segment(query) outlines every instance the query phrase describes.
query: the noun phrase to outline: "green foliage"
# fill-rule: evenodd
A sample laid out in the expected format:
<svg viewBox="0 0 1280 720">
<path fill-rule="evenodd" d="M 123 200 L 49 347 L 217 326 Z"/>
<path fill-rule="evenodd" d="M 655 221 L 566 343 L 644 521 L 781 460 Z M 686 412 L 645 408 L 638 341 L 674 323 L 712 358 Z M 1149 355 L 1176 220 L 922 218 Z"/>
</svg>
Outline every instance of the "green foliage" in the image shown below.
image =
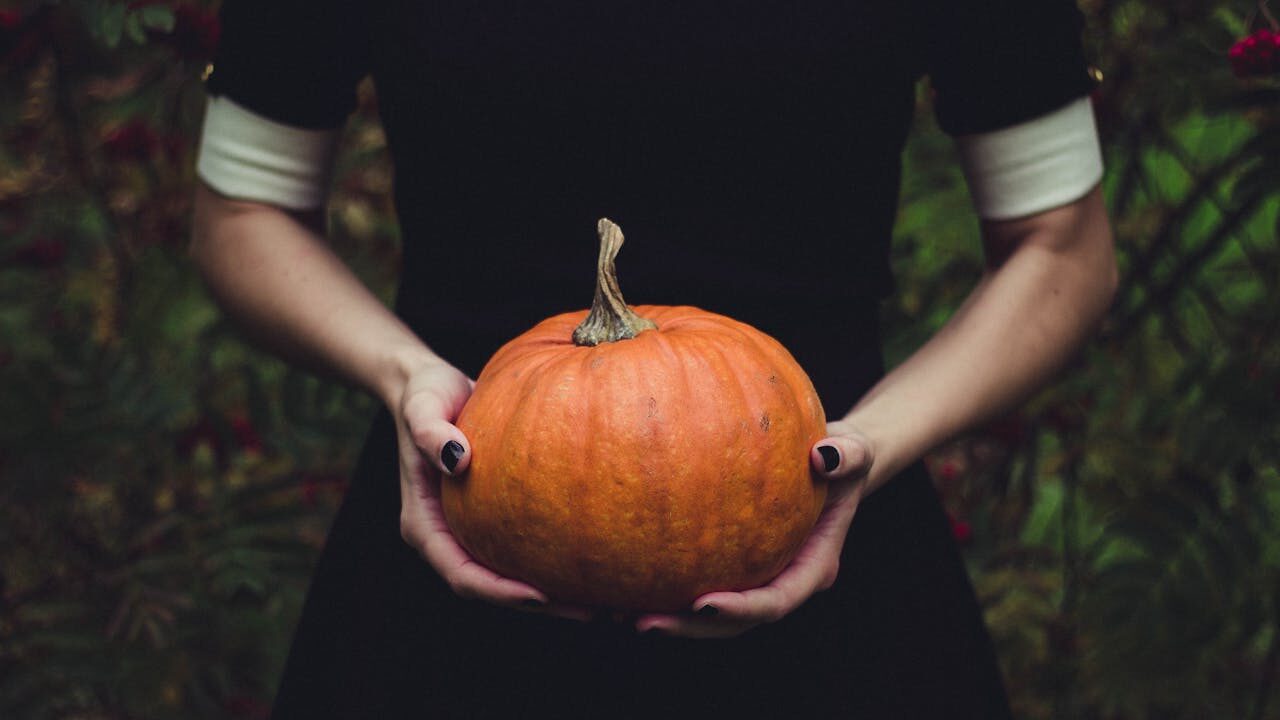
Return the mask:
<svg viewBox="0 0 1280 720">
<path fill-rule="evenodd" d="M 264 718 L 313 563 L 375 405 L 360 393 L 286 367 L 246 346 L 213 305 L 185 257 L 195 138 L 204 101 L 199 81 L 217 31 L 205 1 L 33 0 L 20 4 L 17 26 L 0 29 L 0 473 L 0 718 Z M 928 459 L 966 552 L 1020 718 L 1280 718 L 1274 687 L 1280 656 L 1280 335 L 1280 83 L 1232 78 L 1225 50 L 1258 19 L 1251 2 L 1084 0 L 1093 60 L 1107 75 L 1094 98 L 1109 169 L 1104 185 L 1116 231 L 1124 280 L 1102 334 L 1057 381 L 1016 414 L 936 452 Z M 893 259 L 901 291 L 885 308 L 890 359 L 900 359 L 943 324 L 984 269 L 981 242 L 949 140 L 937 130 L 924 89 L 910 147 Z M 370 87 L 364 87 L 340 156 L 329 220 L 332 244 L 385 300 L 391 297 L 400 247 L 389 196 L 390 169 Z"/>
<path fill-rule="evenodd" d="M 217 26 L 210 9 L 201 3 L 71 1 L 23 5 L 18 26 L 0 34 L 0 353 L 0 718 L 264 718 L 315 559 L 374 407 L 364 395 L 287 367 L 248 348 L 211 301 L 186 257 L 195 146 L 204 100 L 200 83 Z M 369 92 L 350 130 L 343 176 L 335 190 L 334 246 L 385 295 L 399 250 L 386 189 L 389 171 Z"/>
<path fill-rule="evenodd" d="M 1087 2 L 1094 60 L 1107 74 L 1094 99 L 1109 168 L 1104 187 L 1113 216 L 1123 277 L 1120 291 L 1101 335 L 1060 380 L 1014 416 L 936 453 L 932 463 L 948 508 L 975 531 L 966 552 L 997 641 L 1019 717 L 1194 718 L 1280 716 L 1273 690 L 1280 651 L 1279 543 L 1274 537 L 1280 433 L 1280 249 L 1277 244 L 1280 197 L 1280 89 L 1275 78 L 1232 78 L 1225 51 L 1248 26 L 1252 3 L 1220 5 Z M 982 269 L 976 225 L 964 220 L 936 233 L 941 218 L 966 217 L 953 211 L 963 191 L 948 177 L 906 187 L 894 265 L 908 290 L 885 311 L 894 327 L 916 325 L 890 345 L 899 358 L 920 340 L 920 327 L 935 328 Z M 925 121 L 907 159 L 912 166 L 939 152 L 936 130 Z"/>
<path fill-rule="evenodd" d="M 91 37 L 112 49 L 118 47 L 123 39 L 127 38 L 139 45 L 147 43 L 147 30 L 156 30 L 166 33 L 172 32 L 175 24 L 174 8 L 161 4 L 149 4 L 139 5 L 109 0 L 73 0 L 68 3 L 83 22 Z"/>
</svg>

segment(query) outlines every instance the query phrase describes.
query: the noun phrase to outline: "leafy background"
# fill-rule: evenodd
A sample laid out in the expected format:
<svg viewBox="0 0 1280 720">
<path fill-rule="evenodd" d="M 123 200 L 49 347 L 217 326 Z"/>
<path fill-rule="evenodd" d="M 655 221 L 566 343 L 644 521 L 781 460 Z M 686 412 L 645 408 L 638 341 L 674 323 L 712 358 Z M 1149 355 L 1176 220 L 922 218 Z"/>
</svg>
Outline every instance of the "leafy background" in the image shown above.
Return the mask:
<svg viewBox="0 0 1280 720">
<path fill-rule="evenodd" d="M 301 373 L 248 347 L 213 306 L 186 257 L 194 152 L 204 100 L 201 78 L 219 33 L 212 3 L 195 1 L 33 0 L 0 4 L 0 716 L 8 718 L 264 718 L 314 562 L 374 407 L 361 393 Z M 1274 683 L 1280 658 L 1280 421 L 1280 76 L 1236 79 L 1227 60 L 1227 48 L 1262 21 L 1250 1 L 1083 0 L 1091 58 L 1105 78 L 1094 97 L 1109 171 L 1104 185 L 1118 237 L 1123 283 L 1103 331 L 1060 380 L 1014 414 L 932 454 L 929 461 L 996 639 L 1018 718 L 1280 718 Z M 947 318 L 981 270 L 977 228 L 949 141 L 937 131 L 922 88 L 893 257 L 903 291 L 885 306 L 891 360 L 900 358 Z M 385 299 L 393 289 L 400 245 L 388 194 L 391 176 L 371 86 L 345 131 L 328 219 L 333 245 Z"/>
</svg>

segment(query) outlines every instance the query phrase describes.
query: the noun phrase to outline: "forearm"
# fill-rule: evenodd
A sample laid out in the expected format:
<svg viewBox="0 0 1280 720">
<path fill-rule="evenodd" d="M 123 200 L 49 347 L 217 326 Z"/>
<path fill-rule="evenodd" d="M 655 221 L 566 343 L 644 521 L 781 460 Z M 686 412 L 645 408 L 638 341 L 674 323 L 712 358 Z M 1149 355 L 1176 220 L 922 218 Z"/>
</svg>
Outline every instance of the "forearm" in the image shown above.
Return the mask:
<svg viewBox="0 0 1280 720">
<path fill-rule="evenodd" d="M 353 274 L 318 235 L 284 211 L 264 205 L 227 199 L 200 185 L 196 195 L 192 256 L 222 308 L 262 345 L 285 358 L 327 371 L 363 388 L 390 404 L 394 401 L 412 368 L 440 360 Z"/>
<path fill-rule="evenodd" d="M 985 225 L 989 269 L 958 311 L 934 337 L 874 387 L 844 418 L 870 439 L 876 459 L 867 484 L 871 491 L 935 446 L 1011 408 L 1049 381 L 1091 334 L 1110 305 L 1116 282 L 1113 242 L 1100 192 L 1096 189 L 1080 201 L 1030 220 Z"/>
</svg>

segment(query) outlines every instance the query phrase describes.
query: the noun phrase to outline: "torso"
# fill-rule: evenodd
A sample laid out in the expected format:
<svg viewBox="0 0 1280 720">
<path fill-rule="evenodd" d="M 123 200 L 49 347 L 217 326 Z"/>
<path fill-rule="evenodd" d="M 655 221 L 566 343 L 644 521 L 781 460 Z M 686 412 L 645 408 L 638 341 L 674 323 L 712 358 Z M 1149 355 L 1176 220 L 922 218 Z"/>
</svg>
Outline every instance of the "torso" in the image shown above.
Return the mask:
<svg viewBox="0 0 1280 720">
<path fill-rule="evenodd" d="M 445 0 L 429 3 L 389 0 L 376 16 L 374 76 L 396 166 L 397 201 L 406 241 L 400 309 L 427 337 L 460 326 L 486 328 L 457 354 L 469 365 L 545 316 L 589 305 L 594 277 L 596 218 L 607 215 L 621 225 L 629 240 L 617 263 L 624 292 L 632 303 L 690 304 L 737 317 L 777 336 L 801 356 L 814 333 L 812 317 L 834 307 L 874 312 L 874 302 L 890 288 L 886 253 L 896 206 L 900 156 L 912 112 L 916 69 L 897 29 L 909 20 L 889 2 L 715 3 L 708 1 L 620 3 Z"/>
</svg>

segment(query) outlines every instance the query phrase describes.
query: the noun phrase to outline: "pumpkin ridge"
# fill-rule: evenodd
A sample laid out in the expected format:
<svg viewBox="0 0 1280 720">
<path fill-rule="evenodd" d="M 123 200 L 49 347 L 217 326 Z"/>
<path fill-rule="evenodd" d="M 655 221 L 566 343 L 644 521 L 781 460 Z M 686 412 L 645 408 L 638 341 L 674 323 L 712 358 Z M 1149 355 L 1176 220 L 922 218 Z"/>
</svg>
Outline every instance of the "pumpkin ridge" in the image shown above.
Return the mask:
<svg viewBox="0 0 1280 720">
<path fill-rule="evenodd" d="M 693 397 L 689 374 L 680 370 L 688 367 L 687 352 L 682 353 L 680 347 L 670 336 L 664 337 L 658 332 L 654 341 L 663 349 L 672 371 L 670 375 L 678 379 L 680 388 L 668 391 L 668 398 L 683 399 Z M 659 531 L 662 537 L 676 537 L 676 530 L 673 526 L 675 513 L 671 512 L 672 499 L 670 492 L 665 492 L 656 516 Z M 697 547 L 689 547 L 683 543 L 689 543 L 688 532 L 682 532 L 678 544 L 673 544 L 673 548 L 683 559 L 692 553 L 692 561 L 697 565 L 699 575 L 705 570 L 707 559 L 697 552 Z M 683 427 L 687 420 L 686 408 L 682 408 L 676 403 L 671 403 L 672 407 L 665 410 L 677 416 L 673 420 L 673 427 Z M 684 472 L 683 468 L 679 470 L 673 469 L 668 472 Z"/>
<path fill-rule="evenodd" d="M 752 505 L 759 508 L 761 482 L 751 483 L 740 477 L 742 460 L 746 445 L 753 445 L 749 422 L 737 417 L 725 418 L 732 427 L 731 437 L 735 440 L 732 457 L 726 455 L 719 464 L 727 473 L 732 473 L 732 477 L 722 477 L 720 482 L 738 491 L 732 494 L 738 501 L 731 509 L 734 514 L 727 526 L 720 529 L 722 534 L 732 530 L 732 542 L 735 547 L 750 544 L 744 537 L 743 519 L 739 516 L 744 495 L 750 495 Z M 718 343 L 707 343 L 712 355 L 716 360 L 716 375 L 719 380 L 719 393 L 734 395 L 725 405 L 735 408 L 746 408 L 750 402 L 745 389 L 723 347 Z M 757 466 L 765 467 L 764 458 L 757 458 Z M 753 407 L 749 412 L 755 412 Z"/>
<path fill-rule="evenodd" d="M 491 369 L 498 369 L 515 361 L 530 352 L 561 350 L 573 345 L 569 336 L 579 320 L 585 317 L 587 311 L 580 310 L 564 313 L 544 320 L 515 338 L 507 342 L 496 351 L 482 371 L 481 376 Z"/>
<path fill-rule="evenodd" d="M 490 487 L 492 494 L 487 502 L 494 504 L 503 524 L 522 516 L 524 502 L 517 503 L 514 499 L 512 485 L 530 483 L 530 476 L 514 477 L 508 470 L 510 464 L 518 460 L 521 467 L 528 466 L 528 456 L 513 457 L 514 453 L 524 450 L 528 443 L 516 443 L 516 437 L 527 437 L 532 432 L 536 432 L 537 424 L 534 420 L 538 415 L 542 399 L 546 397 L 545 387 L 548 374 L 544 370 L 549 361 L 532 368 L 526 367 L 521 370 L 525 389 L 505 415 L 503 426 L 498 436 L 498 441 L 492 451 L 499 453 L 496 464 L 501 470 L 498 481 Z"/>
<path fill-rule="evenodd" d="M 495 358 L 485 370 L 492 368 L 492 375 L 497 376 L 507 369 L 518 370 L 521 375 L 540 373 L 548 363 L 557 362 L 564 349 L 564 345 L 557 345 L 547 342 L 532 342 L 528 343 L 512 341 L 503 356 Z M 485 372 L 483 372 L 477 382 L 484 378 Z"/>
<path fill-rule="evenodd" d="M 648 341 L 655 345 L 657 349 L 672 368 L 686 367 L 685 359 L 677 351 L 672 336 L 660 330 L 659 332 L 648 334 L 652 338 Z M 681 397 L 688 397 L 687 377 L 683 372 L 677 374 L 685 384 L 684 391 L 677 396 Z"/>
<path fill-rule="evenodd" d="M 791 418 L 793 422 L 770 427 L 770 432 L 784 432 L 793 438 L 796 446 L 804 446 L 805 453 L 800 465 L 804 477 L 796 482 L 812 481 L 807 452 L 826 432 L 825 418 L 811 383 L 798 363 L 785 347 L 772 336 L 730 318 L 737 332 L 758 355 L 760 371 L 778 379 L 783 387 L 772 397 L 785 406 L 778 418 Z M 795 507 L 790 509 L 815 521 L 825 502 L 826 491 L 824 487 L 812 508 Z M 804 541 L 803 535 L 788 539 L 788 556 L 792 555 Z M 791 442 L 780 442 L 769 446 L 774 449 L 790 447 Z M 817 409 L 801 399 L 812 398 L 818 402 Z M 803 383 L 798 388 L 796 382 Z"/>
<path fill-rule="evenodd" d="M 720 345 L 715 348 L 722 360 L 737 390 L 738 400 L 732 406 L 746 408 L 746 417 L 740 420 L 743 434 L 743 443 L 750 445 L 751 449 L 762 453 L 754 458 L 756 466 L 764 469 L 764 476 L 757 482 L 748 484 L 747 488 L 752 496 L 751 505 L 756 508 L 768 508 L 768 495 L 776 489 L 778 479 L 771 476 L 774 466 L 777 462 L 776 454 L 780 450 L 771 443 L 761 442 L 756 438 L 757 414 L 767 412 L 767 403 L 759 403 L 758 393 L 751 393 L 743 376 L 760 368 L 739 368 L 728 355 L 724 346 Z M 734 346 L 734 350 L 740 352 L 741 346 Z M 740 343 L 743 339 L 740 335 L 737 339 Z M 756 358 L 751 358 L 753 364 Z M 744 531 L 740 528 L 739 533 Z"/>
<path fill-rule="evenodd" d="M 595 397 L 588 374 L 583 373 L 577 358 L 571 353 L 562 355 L 544 366 L 544 372 L 549 375 L 572 378 L 573 401 L 566 404 L 556 402 L 549 393 L 540 394 L 543 401 L 537 417 L 549 420 L 553 428 L 574 420 L 573 413 L 564 411 L 580 402 L 586 402 L 584 417 L 590 418 Z M 584 510 L 596 479 L 582 474 L 567 472 L 556 474 L 555 483 L 559 488 L 559 515 L 566 519 L 556 523 L 555 535 L 561 544 L 567 542 L 562 535 L 562 524 L 584 516 Z M 596 467 L 594 459 L 596 444 L 591 437 L 591 428 L 587 427 L 579 436 L 569 435 L 560 450 L 573 458 L 557 458 L 571 466 Z M 546 549 L 550 555 L 543 554 L 543 560 L 555 568 L 556 582 L 563 582 L 570 571 L 566 569 L 566 562 L 578 553 L 578 548 L 561 547 Z M 539 476 L 540 483 L 548 483 L 548 478 Z M 570 482 L 564 483 L 566 475 Z"/>
</svg>

